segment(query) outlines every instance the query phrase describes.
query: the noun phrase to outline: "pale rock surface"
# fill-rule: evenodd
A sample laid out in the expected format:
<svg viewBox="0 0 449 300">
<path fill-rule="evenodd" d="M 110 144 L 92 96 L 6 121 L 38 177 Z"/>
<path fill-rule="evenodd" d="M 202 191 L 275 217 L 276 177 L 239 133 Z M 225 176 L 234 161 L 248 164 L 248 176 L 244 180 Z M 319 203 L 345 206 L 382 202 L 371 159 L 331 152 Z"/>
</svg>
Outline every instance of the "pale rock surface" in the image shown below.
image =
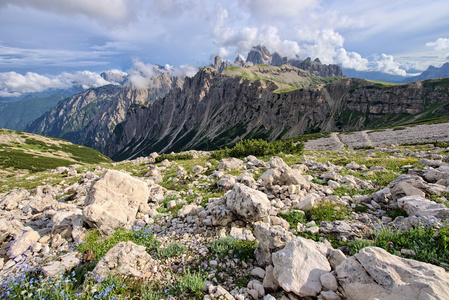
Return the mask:
<svg viewBox="0 0 449 300">
<path fill-rule="evenodd" d="M 234 176 L 227 174 L 220 178 L 220 179 L 217 183 L 217 185 L 221 188 L 225 190 L 232 188 L 236 182 L 236 180 L 235 176 Z"/>
<path fill-rule="evenodd" d="M 0 218 L 0 243 L 2 243 L 6 240 L 11 237 L 18 236 L 22 233 L 23 229 L 23 225 L 20 221 L 16 220 L 8 221 L 2 218 Z"/>
<path fill-rule="evenodd" d="M 225 226 L 232 222 L 233 216 L 232 212 L 226 207 L 225 202 L 223 197 L 221 198 L 212 198 L 209 200 L 209 204 L 207 206 L 207 210 L 210 215 L 211 221 L 211 225 L 218 226 Z"/>
<path fill-rule="evenodd" d="M 409 216 L 428 217 L 432 216 L 438 218 L 444 219 L 449 218 L 449 210 L 446 206 L 424 198 L 420 196 L 406 196 L 398 199 L 398 206 L 406 211 Z"/>
<path fill-rule="evenodd" d="M 271 204 L 267 197 L 267 195 L 257 190 L 251 188 L 239 183 L 236 183 L 233 189 L 225 194 L 224 197 L 226 200 L 226 204 L 229 209 L 236 215 L 243 220 L 247 222 L 254 222 L 263 218 L 269 215 L 271 208 Z"/>
<path fill-rule="evenodd" d="M 149 196 L 149 190 L 146 183 L 127 174 L 113 170 L 107 170 L 100 179 L 93 184 L 86 199 L 83 211 L 84 220 L 90 226 L 98 229 L 105 234 L 112 234 L 115 229 L 132 226 L 135 220 L 139 207 L 143 203 L 147 203 Z"/>
<path fill-rule="evenodd" d="M 40 237 L 39 233 L 30 228 L 26 228 L 26 231 L 22 232 L 22 234 L 14 239 L 11 244 L 8 251 L 8 255 L 10 258 L 14 258 L 24 253 L 31 247 L 36 243 L 39 241 Z"/>
<path fill-rule="evenodd" d="M 287 292 L 292 292 L 301 297 L 315 297 L 320 293 L 322 286 L 320 279 L 321 275 L 325 274 L 331 271 L 331 267 L 325 256 L 318 249 L 322 249 L 322 245 L 318 245 L 313 241 L 305 239 L 300 237 L 296 237 L 287 244 L 284 249 L 272 254 L 274 269 L 273 274 L 280 286 Z"/>
<path fill-rule="evenodd" d="M 337 291 L 338 287 L 338 284 L 336 279 L 335 276 L 330 273 L 326 273 L 320 276 L 320 280 L 322 284 L 323 288 L 324 288 L 327 290 Z"/>
<path fill-rule="evenodd" d="M 243 161 L 239 159 L 235 158 L 223 158 L 220 163 L 218 167 L 218 170 L 229 170 L 227 171 L 233 170 L 237 170 L 242 168 L 243 166 Z"/>
<path fill-rule="evenodd" d="M 310 193 L 306 198 L 298 203 L 295 208 L 303 211 L 307 211 L 310 210 L 316 206 L 321 201 L 321 197 L 318 194 L 314 193 Z"/>
<path fill-rule="evenodd" d="M 339 296 L 333 291 L 332 291 L 328 290 L 330 291 L 325 291 L 321 292 L 321 296 L 326 300 L 341 300 L 340 296 Z"/>
<path fill-rule="evenodd" d="M 279 186 L 288 185 L 300 185 L 304 189 L 310 189 L 310 184 L 302 175 L 299 169 L 293 169 L 286 164 L 281 158 L 277 157 L 272 157 L 269 162 L 271 168 L 262 174 L 259 178 L 267 188 L 271 187 L 273 185 L 281 185 Z"/>
<path fill-rule="evenodd" d="M 272 226 L 263 222 L 259 222 L 255 224 L 254 234 L 259 243 L 255 253 L 256 259 L 258 265 L 263 266 L 271 264 L 272 260 L 272 252 L 278 250 L 286 245 L 294 237 L 293 233 L 278 225 Z"/>
<path fill-rule="evenodd" d="M 446 299 L 449 294 L 449 274 L 442 268 L 429 264 L 409 259 L 405 259 L 391 254 L 381 248 L 373 247 L 366 247 L 354 256 L 347 259 L 340 264 L 336 270 L 338 280 L 345 293 L 347 299 L 352 300 L 377 299 L 390 300 L 427 299 Z"/>
<path fill-rule="evenodd" d="M 268 265 L 266 268 L 265 272 L 265 276 L 263 280 L 263 285 L 266 291 L 270 292 L 271 291 L 275 291 L 279 289 L 279 284 L 273 274 L 274 268 L 272 265 Z"/>
<path fill-rule="evenodd" d="M 155 266 L 155 262 L 147 252 L 144 246 L 137 245 L 130 241 L 126 242 L 121 242 L 116 245 L 107 252 L 104 257 L 100 259 L 93 271 L 94 276 L 107 276 L 112 274 L 144 278 L 151 277 L 153 268 Z"/>
<path fill-rule="evenodd" d="M 388 187 L 392 196 L 393 200 L 396 200 L 405 196 L 416 195 L 425 196 L 424 192 L 427 188 L 427 184 L 421 177 L 414 175 L 401 175 L 396 179 L 388 185 Z"/>
<path fill-rule="evenodd" d="M 42 271 L 45 277 L 53 277 L 63 273 L 68 270 L 70 270 L 76 266 L 80 264 L 79 253 L 75 252 L 71 252 L 62 256 L 57 260 L 51 262 L 42 268 Z"/>
</svg>

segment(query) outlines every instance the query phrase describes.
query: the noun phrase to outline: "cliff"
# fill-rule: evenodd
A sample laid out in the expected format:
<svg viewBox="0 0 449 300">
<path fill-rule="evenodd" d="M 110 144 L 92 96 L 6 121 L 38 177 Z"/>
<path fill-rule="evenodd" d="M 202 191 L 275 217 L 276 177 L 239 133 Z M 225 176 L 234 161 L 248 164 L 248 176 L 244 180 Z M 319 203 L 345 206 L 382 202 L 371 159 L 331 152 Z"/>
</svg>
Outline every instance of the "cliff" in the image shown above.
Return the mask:
<svg viewBox="0 0 449 300">
<path fill-rule="evenodd" d="M 139 89 L 131 85 L 124 87 L 111 85 L 94 89 L 87 90 L 72 97 L 66 99 L 40 118 L 28 125 L 26 130 L 30 132 L 52 136 L 66 139 L 74 143 L 80 144 L 97 149 L 97 150 L 104 151 L 106 141 L 112 133 L 116 125 L 124 121 L 126 114 L 129 109 L 133 109 L 139 106 L 149 105 L 159 98 L 168 93 L 172 88 L 182 86 L 183 79 L 176 77 L 171 77 L 166 74 L 152 77 L 149 83 L 149 87 L 144 89 Z"/>
<path fill-rule="evenodd" d="M 304 133 L 322 131 L 348 131 L 396 124 L 437 115 L 443 115 L 448 113 L 448 85 L 443 81 L 431 81 L 400 85 L 384 85 L 363 80 L 343 78 L 326 85 L 311 86 L 287 92 L 274 92 L 279 88 L 275 81 L 259 79 L 252 80 L 239 76 L 231 76 L 220 74 L 214 68 L 205 68 L 192 78 L 186 79 L 183 88 L 170 91 L 164 98 L 147 107 L 140 107 L 128 112 L 126 120 L 115 128 L 114 132 L 105 149 L 105 153 L 115 159 L 123 159 L 146 155 L 154 151 L 165 152 L 193 149 L 201 149 L 208 150 L 230 145 L 243 138 L 261 138 L 272 140 L 299 135 Z"/>
</svg>

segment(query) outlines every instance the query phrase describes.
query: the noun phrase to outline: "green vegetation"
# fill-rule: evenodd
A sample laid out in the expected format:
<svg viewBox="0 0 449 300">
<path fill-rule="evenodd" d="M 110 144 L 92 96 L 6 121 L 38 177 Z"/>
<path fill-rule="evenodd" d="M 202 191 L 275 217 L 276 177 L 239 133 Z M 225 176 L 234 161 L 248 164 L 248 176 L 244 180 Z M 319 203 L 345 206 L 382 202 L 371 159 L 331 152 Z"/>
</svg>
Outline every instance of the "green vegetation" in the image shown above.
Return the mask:
<svg viewBox="0 0 449 300">
<path fill-rule="evenodd" d="M 111 162 L 111 160 L 96 150 L 85 147 L 72 144 L 66 141 L 52 138 L 38 136 L 26 133 L 13 131 L 2 129 L 0 135 L 4 135 L 8 139 L 14 141 L 3 144 L 0 150 L 0 166 L 2 169 L 23 170 L 34 173 L 53 169 L 57 167 L 73 165 L 77 163 L 86 164 L 96 164 L 104 162 Z"/>
<path fill-rule="evenodd" d="M 213 241 L 210 246 L 210 250 L 212 254 L 220 258 L 223 258 L 229 255 L 233 256 L 241 260 L 246 260 L 250 258 L 254 258 L 254 252 L 257 247 L 257 241 L 250 241 L 241 239 L 237 239 L 232 237 L 225 237 L 227 238 L 222 238 L 218 240 Z"/>
<path fill-rule="evenodd" d="M 133 231 L 127 231 L 123 229 L 116 230 L 112 236 L 103 239 L 98 231 L 94 230 L 90 231 L 87 235 L 85 243 L 81 244 L 78 248 L 78 252 L 82 253 L 89 249 L 93 251 L 95 258 L 94 263 L 98 262 L 110 249 L 118 243 L 121 242 L 131 241 L 136 244 L 140 245 L 145 246 L 148 252 L 152 251 L 158 247 L 160 243 L 155 239 L 154 235 L 149 228 L 144 228 Z"/>
<path fill-rule="evenodd" d="M 305 224 L 307 221 L 305 215 L 305 213 L 301 211 L 292 211 L 284 214 L 279 212 L 279 216 L 287 221 L 292 229 L 296 229 L 297 228 L 297 224 L 300 223 Z"/>
<path fill-rule="evenodd" d="M 156 156 L 155 162 L 157 163 L 161 162 L 166 159 L 171 161 L 182 160 L 191 160 L 193 157 L 193 155 L 185 153 L 181 153 L 177 154 L 163 154 L 157 157 Z"/>
<path fill-rule="evenodd" d="M 379 225 L 376 229 L 376 233 L 372 241 L 366 240 L 356 240 L 349 243 L 350 250 L 352 255 L 360 251 L 363 247 L 370 246 L 380 247 L 393 254 L 401 255 L 401 249 L 413 250 L 414 254 L 402 254 L 402 256 L 429 263 L 438 265 L 441 263 L 449 263 L 449 226 L 444 226 L 438 229 L 429 224 L 422 224 L 422 223 L 410 229 L 404 231 L 396 230 L 390 227 L 383 227 Z"/>
<path fill-rule="evenodd" d="M 183 277 L 179 279 L 175 285 L 175 291 L 176 291 L 181 295 L 190 295 L 202 299 L 203 291 L 205 284 L 205 280 L 201 274 L 197 273 L 191 274 L 189 271 L 185 273 Z"/>
<path fill-rule="evenodd" d="M 60 166 L 68 166 L 73 164 L 76 162 L 65 159 L 51 157 L 29 153 L 25 152 L 21 150 L 17 150 L 6 148 L 0 149 L 0 167 L 6 169 L 10 168 L 14 170 L 27 170 L 31 172 L 41 172 L 47 170 L 53 169 Z"/>
<path fill-rule="evenodd" d="M 254 140 L 242 140 L 236 144 L 233 148 L 226 148 L 214 151 L 211 156 L 216 159 L 220 159 L 226 157 L 245 157 L 251 155 L 257 156 L 276 155 L 280 153 L 289 154 L 301 154 L 305 145 L 301 142 L 297 143 L 296 145 L 291 141 L 282 140 L 277 142 L 269 143 L 263 140 L 258 139 Z"/>
<path fill-rule="evenodd" d="M 319 224 L 323 221 L 345 220 L 350 219 L 349 210 L 347 207 L 341 204 L 330 203 L 326 202 L 319 205 L 305 212 L 305 218 L 307 222 L 314 221 Z"/>
<path fill-rule="evenodd" d="M 183 244 L 176 242 L 177 243 L 172 243 L 170 244 L 166 247 L 162 249 L 157 249 L 157 251 L 155 257 L 159 259 L 171 257 L 178 256 L 184 253 L 187 249 Z"/>
</svg>

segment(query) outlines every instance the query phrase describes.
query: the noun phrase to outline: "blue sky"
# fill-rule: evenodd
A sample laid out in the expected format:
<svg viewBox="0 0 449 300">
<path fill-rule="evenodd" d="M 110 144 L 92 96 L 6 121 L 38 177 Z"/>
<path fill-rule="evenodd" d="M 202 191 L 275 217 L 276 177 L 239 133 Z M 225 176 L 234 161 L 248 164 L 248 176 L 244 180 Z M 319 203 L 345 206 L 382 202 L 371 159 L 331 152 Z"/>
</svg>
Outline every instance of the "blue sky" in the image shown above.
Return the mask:
<svg viewBox="0 0 449 300">
<path fill-rule="evenodd" d="M 213 56 L 218 54 L 227 59 L 233 60 L 240 53 L 244 58 L 253 45 L 261 44 L 288 57 L 319 57 L 323 63 L 336 63 L 344 67 L 365 71 L 378 71 L 392 74 L 403 75 L 425 69 L 429 65 L 439 66 L 449 60 L 449 6 L 446 0 L 265 0 L 44 0 L 0 0 L 0 96 L 6 96 L 13 93 L 20 94 L 25 85 L 38 87 L 42 81 L 48 87 L 66 84 L 88 74 L 87 86 L 101 85 L 98 72 L 114 69 L 130 72 L 138 65 L 148 66 L 155 64 L 178 66 L 199 66 L 211 63 Z"/>
</svg>

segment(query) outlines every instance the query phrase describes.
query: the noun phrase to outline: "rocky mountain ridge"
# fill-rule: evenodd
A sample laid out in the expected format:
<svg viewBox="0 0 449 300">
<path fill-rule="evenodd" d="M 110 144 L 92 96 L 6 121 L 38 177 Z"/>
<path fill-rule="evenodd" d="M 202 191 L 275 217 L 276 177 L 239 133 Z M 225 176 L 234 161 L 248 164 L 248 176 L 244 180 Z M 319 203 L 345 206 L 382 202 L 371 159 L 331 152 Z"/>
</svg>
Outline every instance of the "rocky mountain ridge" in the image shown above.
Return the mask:
<svg viewBox="0 0 449 300">
<path fill-rule="evenodd" d="M 253 49 L 249 52 L 245 61 L 238 55 L 233 64 L 227 61 L 222 61 L 220 57 L 216 56 L 214 60 L 214 64 L 212 66 L 220 72 L 231 66 L 246 67 L 254 65 L 267 65 L 281 67 L 279 66 L 287 65 L 295 67 L 308 72 L 313 76 L 326 77 L 340 77 L 344 76 L 342 69 L 337 65 L 329 64 L 331 65 L 323 65 L 318 57 L 312 61 L 310 57 L 303 60 L 297 59 L 289 59 L 286 57 L 281 57 L 280 53 L 274 52 L 272 55 L 269 50 L 263 45 L 259 45 L 252 48 Z"/>
<path fill-rule="evenodd" d="M 124 87 L 116 85 L 110 85 L 94 89 L 90 89 L 67 99 L 61 102 L 51 110 L 38 119 L 34 121 L 27 126 L 26 130 L 33 133 L 42 134 L 66 139 L 78 144 L 104 151 L 106 141 L 112 133 L 116 125 L 124 121 L 128 110 L 142 105 L 145 106 L 151 105 L 155 100 L 163 96 L 173 88 L 182 86 L 183 78 L 164 74 L 152 77 L 148 83 L 149 87 L 144 89 L 140 89 L 130 85 Z"/>
<path fill-rule="evenodd" d="M 273 93 L 278 87 L 273 80 L 250 80 L 243 77 L 229 77 L 212 68 L 205 68 L 192 78 L 187 79 L 182 90 L 172 90 L 160 101 L 155 102 L 151 107 L 139 108 L 129 113 L 125 121 L 115 129 L 105 153 L 117 159 L 144 156 L 154 151 L 165 152 L 193 149 L 214 149 L 228 145 L 245 138 L 262 138 L 272 140 L 300 135 L 307 132 L 328 131 L 350 131 L 376 127 L 435 116 L 447 114 L 448 108 L 447 96 L 448 88 L 443 81 L 420 82 L 404 85 L 387 86 L 358 79 L 340 79 L 325 85 L 308 87 L 284 93 Z"/>
<path fill-rule="evenodd" d="M 438 78 L 449 77 L 449 62 L 445 62 L 442 66 L 438 68 L 439 67 L 430 66 L 418 76 L 411 77 L 406 80 L 408 82 L 415 81 L 419 81 L 429 79 Z"/>
</svg>

